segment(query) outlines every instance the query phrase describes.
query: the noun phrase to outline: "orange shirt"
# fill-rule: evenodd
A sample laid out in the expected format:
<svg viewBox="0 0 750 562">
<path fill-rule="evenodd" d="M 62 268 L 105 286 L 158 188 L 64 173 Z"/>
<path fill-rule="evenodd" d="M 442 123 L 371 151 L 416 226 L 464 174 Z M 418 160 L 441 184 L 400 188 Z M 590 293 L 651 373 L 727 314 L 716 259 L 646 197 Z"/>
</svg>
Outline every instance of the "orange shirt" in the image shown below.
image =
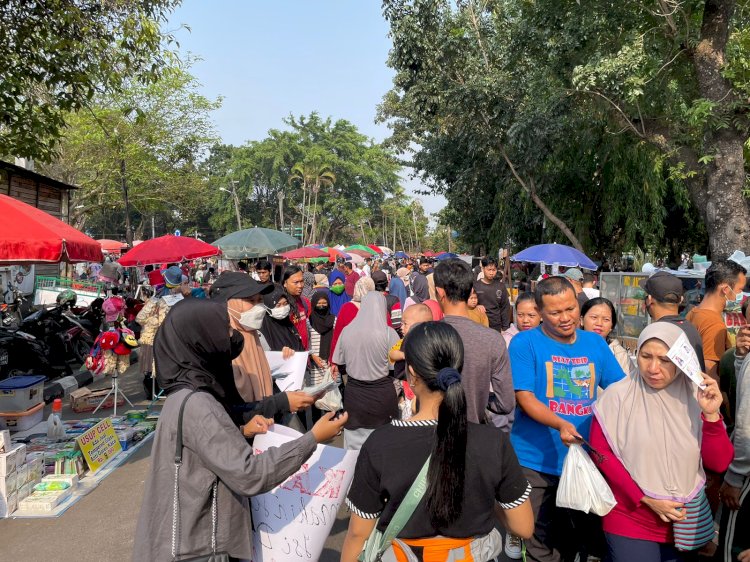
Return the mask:
<svg viewBox="0 0 750 562">
<path fill-rule="evenodd" d="M 686 319 L 694 325 L 700 334 L 703 344 L 703 353 L 705 361 L 710 361 L 719 362 L 723 354 L 731 347 L 726 326 L 724 322 L 723 315 L 713 310 L 696 307 L 688 312 Z"/>
</svg>

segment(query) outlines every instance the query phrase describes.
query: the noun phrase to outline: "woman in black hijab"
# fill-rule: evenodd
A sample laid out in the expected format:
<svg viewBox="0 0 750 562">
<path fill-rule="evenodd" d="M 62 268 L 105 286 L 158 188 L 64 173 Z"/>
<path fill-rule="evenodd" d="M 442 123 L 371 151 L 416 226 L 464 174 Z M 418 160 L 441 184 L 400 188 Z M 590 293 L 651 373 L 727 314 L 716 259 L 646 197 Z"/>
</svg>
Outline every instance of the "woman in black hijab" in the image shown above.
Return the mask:
<svg viewBox="0 0 750 562">
<path fill-rule="evenodd" d="M 296 472 L 315 450 L 316 444 L 327 441 L 338 433 L 347 419 L 346 413 L 332 422 L 332 413 L 319 420 L 310 432 L 297 439 L 256 455 L 228 414 L 236 395 L 231 361 L 241 350 L 244 338 L 230 328 L 226 306 L 208 301 L 187 299 L 173 306 L 155 337 L 154 352 L 159 382 L 167 395 L 155 434 L 151 457 L 151 466 L 137 527 L 133 560 L 149 562 L 207 556 L 211 550 L 212 527 L 218 529 L 214 553 L 226 553 L 232 558 L 249 559 L 253 556 L 249 497 L 269 491 Z M 182 417 L 183 460 L 177 469 L 175 461 L 178 421 Z M 175 490 L 180 504 L 179 510 L 174 508 Z M 245 436 L 257 429 L 245 427 Z"/>
<path fill-rule="evenodd" d="M 156 335 L 154 343 L 154 358 L 157 370 L 157 381 L 167 396 L 183 388 L 210 393 L 228 412 L 235 406 L 244 403 L 236 389 L 231 361 L 243 351 L 244 339 L 239 332 L 230 329 L 227 307 L 211 301 L 187 299 L 172 308 Z"/>
<path fill-rule="evenodd" d="M 284 351 L 288 347 L 288 353 L 305 351 L 299 332 L 290 319 L 290 307 L 289 298 L 282 287 L 276 286 L 272 292 L 263 296 L 263 301 L 269 313 L 264 318 L 260 331 L 270 351 Z"/>
<path fill-rule="evenodd" d="M 312 298 L 312 310 L 309 318 L 310 326 L 310 354 L 312 362 L 310 371 L 311 379 L 310 385 L 315 385 L 321 382 L 329 364 L 331 345 L 336 318 L 330 311 L 328 291 L 324 290 L 315 293 Z"/>
</svg>

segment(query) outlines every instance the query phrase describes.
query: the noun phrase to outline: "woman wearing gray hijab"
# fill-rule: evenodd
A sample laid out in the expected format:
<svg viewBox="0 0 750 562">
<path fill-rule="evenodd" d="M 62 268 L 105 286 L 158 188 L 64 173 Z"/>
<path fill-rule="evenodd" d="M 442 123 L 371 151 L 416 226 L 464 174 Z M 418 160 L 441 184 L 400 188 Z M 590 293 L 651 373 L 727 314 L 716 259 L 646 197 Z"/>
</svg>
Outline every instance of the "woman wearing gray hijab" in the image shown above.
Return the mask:
<svg viewBox="0 0 750 562">
<path fill-rule="evenodd" d="M 397 418 L 399 413 L 396 390 L 389 372 L 388 350 L 400 340 L 397 333 L 387 325 L 385 297 L 380 293 L 373 291 L 364 295 L 358 314 L 354 319 L 342 332 L 335 349 L 333 361 L 339 367 L 339 371 L 348 375 L 344 397 L 344 409 L 350 414 L 344 430 L 344 443 L 346 448 L 358 450 L 373 430 Z"/>
<path fill-rule="evenodd" d="M 602 520 L 611 562 L 678 562 L 684 559 L 683 551 L 696 550 L 712 540 L 714 533 L 713 521 L 704 490 L 706 469 L 723 473 L 731 461 L 733 450 L 719 412 L 722 398 L 716 381 L 704 374 L 701 389 L 667 356 L 684 334 L 680 327 L 666 322 L 655 322 L 644 329 L 638 340 L 637 371 L 607 388 L 593 406 L 594 414 L 590 436 L 592 456 L 611 488 L 617 504 Z M 698 364 L 692 345 L 680 346 L 683 355 Z"/>
</svg>

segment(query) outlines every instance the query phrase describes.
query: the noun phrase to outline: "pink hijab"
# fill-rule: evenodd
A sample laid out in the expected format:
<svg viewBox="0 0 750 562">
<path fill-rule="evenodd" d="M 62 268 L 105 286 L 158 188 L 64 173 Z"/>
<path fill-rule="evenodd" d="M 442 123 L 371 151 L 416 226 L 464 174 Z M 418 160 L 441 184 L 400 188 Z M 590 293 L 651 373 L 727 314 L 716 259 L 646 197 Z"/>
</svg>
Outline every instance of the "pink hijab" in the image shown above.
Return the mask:
<svg viewBox="0 0 750 562">
<path fill-rule="evenodd" d="M 637 371 L 607 388 L 593 406 L 594 413 L 612 450 L 644 493 L 651 498 L 670 500 L 685 503 L 693 499 L 704 486 L 705 474 L 701 460 L 701 443 L 702 431 L 701 410 L 696 398 L 698 388 L 680 370 L 670 386 L 660 390 L 652 389 Z M 638 352 L 648 340 L 658 339 L 671 348 L 683 333 L 679 326 L 665 322 L 655 322 L 644 328 L 638 340 Z"/>
</svg>

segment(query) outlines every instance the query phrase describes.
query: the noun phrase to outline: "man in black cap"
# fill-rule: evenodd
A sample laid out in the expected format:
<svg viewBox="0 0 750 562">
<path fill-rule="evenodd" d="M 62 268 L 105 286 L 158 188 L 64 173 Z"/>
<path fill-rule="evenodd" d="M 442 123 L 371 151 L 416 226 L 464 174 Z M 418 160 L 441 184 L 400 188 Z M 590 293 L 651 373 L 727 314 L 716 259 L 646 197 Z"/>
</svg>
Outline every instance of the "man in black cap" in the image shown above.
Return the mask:
<svg viewBox="0 0 750 562">
<path fill-rule="evenodd" d="M 703 351 L 702 339 L 696 328 L 684 318 L 679 315 L 679 307 L 683 300 L 684 288 L 681 280 L 671 273 L 664 271 L 658 271 L 641 283 L 641 287 L 646 293 L 645 307 L 653 322 L 660 321 L 668 322 L 677 325 L 683 330 L 695 351 L 701 366 L 702 371 L 706 372 Z"/>
</svg>

